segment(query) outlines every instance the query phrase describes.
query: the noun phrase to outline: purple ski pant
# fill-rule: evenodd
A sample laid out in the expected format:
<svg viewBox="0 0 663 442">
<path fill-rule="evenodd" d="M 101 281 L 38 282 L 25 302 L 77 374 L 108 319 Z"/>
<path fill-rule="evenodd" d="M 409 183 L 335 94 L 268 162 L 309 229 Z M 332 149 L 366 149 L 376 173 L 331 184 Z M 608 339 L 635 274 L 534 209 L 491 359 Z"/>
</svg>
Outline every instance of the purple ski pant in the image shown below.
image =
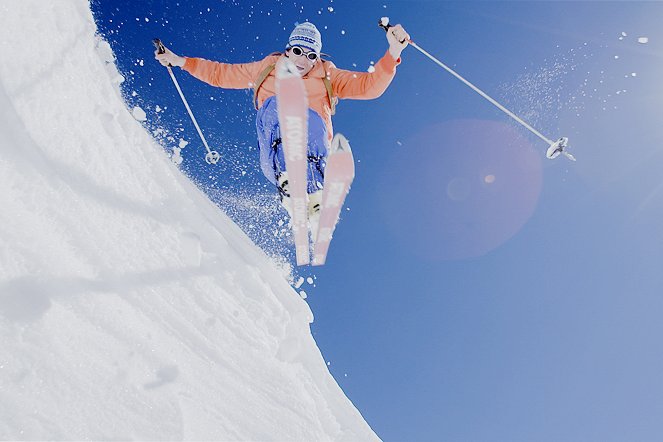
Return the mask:
<svg viewBox="0 0 663 442">
<path fill-rule="evenodd" d="M 260 160 L 262 172 L 270 182 L 277 185 L 278 176 L 286 170 L 283 146 L 281 142 L 280 128 L 278 118 L 276 97 L 272 96 L 266 100 L 258 111 L 256 121 L 256 126 L 260 151 Z M 307 153 L 308 157 L 307 186 L 307 193 L 313 193 L 323 188 L 324 174 L 328 152 L 327 130 L 323 120 L 315 111 L 309 109 L 308 118 L 308 140 Z"/>
</svg>

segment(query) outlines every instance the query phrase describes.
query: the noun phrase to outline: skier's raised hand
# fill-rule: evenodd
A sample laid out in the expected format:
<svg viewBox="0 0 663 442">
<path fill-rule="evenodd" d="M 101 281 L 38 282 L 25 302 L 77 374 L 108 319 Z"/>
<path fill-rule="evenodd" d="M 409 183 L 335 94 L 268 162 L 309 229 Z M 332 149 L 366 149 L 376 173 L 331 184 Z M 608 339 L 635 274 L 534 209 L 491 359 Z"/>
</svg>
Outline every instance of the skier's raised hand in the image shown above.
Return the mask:
<svg viewBox="0 0 663 442">
<path fill-rule="evenodd" d="M 386 35 L 389 43 L 389 51 L 393 58 L 397 60 L 400 56 L 402 51 L 406 48 L 410 40 L 410 36 L 400 24 L 398 24 L 388 28 Z"/>
<path fill-rule="evenodd" d="M 186 59 L 183 57 L 177 55 L 164 46 L 165 52 L 160 54 L 158 50 L 155 51 L 155 59 L 159 61 L 163 66 L 176 66 L 180 67 L 184 66 Z"/>
</svg>

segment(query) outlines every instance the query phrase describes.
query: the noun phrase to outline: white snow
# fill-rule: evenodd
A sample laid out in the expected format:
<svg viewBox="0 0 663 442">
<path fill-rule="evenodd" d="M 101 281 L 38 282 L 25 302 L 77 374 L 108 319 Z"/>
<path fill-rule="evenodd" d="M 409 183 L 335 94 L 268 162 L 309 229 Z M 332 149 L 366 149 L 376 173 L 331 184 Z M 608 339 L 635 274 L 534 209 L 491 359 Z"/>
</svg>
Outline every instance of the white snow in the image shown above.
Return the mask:
<svg viewBox="0 0 663 442">
<path fill-rule="evenodd" d="M 173 150 L 173 154 L 171 158 L 174 164 L 178 165 L 182 164 L 183 160 L 183 158 L 181 155 L 181 151 L 182 149 L 178 147 L 174 147 Z"/>
<path fill-rule="evenodd" d="M 147 120 L 147 116 L 145 112 L 141 107 L 135 106 L 132 111 L 132 115 L 133 115 L 135 119 L 142 122 Z"/>
<path fill-rule="evenodd" d="M 643 44 L 647 44 L 649 42 L 649 38 L 647 37 L 639 37 L 638 39 L 638 43 Z"/>
<path fill-rule="evenodd" d="M 0 10 L 0 53 L 12 63 L 0 63 L 0 313 L 0 440 L 374 440 L 378 438 L 334 381 L 310 333 L 311 310 L 288 284 L 277 267 L 215 206 L 187 180 L 125 106 L 117 88 L 121 77 L 115 68 L 107 44 L 95 41 L 95 28 L 88 1 L 3 0 Z"/>
</svg>

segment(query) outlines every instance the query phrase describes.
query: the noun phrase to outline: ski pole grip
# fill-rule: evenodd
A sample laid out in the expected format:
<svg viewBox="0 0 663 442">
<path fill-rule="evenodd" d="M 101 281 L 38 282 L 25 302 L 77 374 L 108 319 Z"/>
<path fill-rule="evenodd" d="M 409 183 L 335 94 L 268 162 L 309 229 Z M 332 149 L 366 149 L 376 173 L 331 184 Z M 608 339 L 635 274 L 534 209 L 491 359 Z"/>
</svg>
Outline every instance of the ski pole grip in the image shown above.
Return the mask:
<svg viewBox="0 0 663 442">
<path fill-rule="evenodd" d="M 389 22 L 389 20 L 387 17 L 383 17 L 379 20 L 378 25 L 379 27 L 383 28 L 385 32 L 389 32 L 389 29 L 393 27 Z M 401 44 L 408 40 L 407 39 L 403 39 L 405 40 L 400 41 Z"/>
<path fill-rule="evenodd" d="M 388 32 L 389 28 L 394 27 L 386 21 L 384 20 L 386 19 L 382 18 L 378 21 L 378 26 L 384 29 L 385 32 Z"/>
<path fill-rule="evenodd" d="M 161 41 L 160 39 L 156 38 L 154 40 L 153 38 L 153 43 L 159 54 L 161 54 L 165 53 L 165 47 Z"/>
<path fill-rule="evenodd" d="M 160 39 L 156 38 L 152 40 L 155 47 L 157 50 L 158 54 L 164 54 L 166 51 L 165 47 L 161 41 Z M 172 64 L 168 63 L 168 67 L 172 67 Z"/>
</svg>

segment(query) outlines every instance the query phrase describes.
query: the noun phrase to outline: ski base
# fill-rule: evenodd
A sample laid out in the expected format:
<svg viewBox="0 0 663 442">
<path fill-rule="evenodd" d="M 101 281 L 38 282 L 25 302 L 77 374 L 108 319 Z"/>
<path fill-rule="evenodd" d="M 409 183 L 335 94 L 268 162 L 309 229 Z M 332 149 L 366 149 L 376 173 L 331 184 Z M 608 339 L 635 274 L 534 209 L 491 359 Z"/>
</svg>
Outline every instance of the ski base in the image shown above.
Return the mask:
<svg viewBox="0 0 663 442">
<path fill-rule="evenodd" d="M 276 90 L 278 101 L 278 115 L 288 177 L 288 187 L 292 206 L 291 221 L 294 238 L 297 266 L 308 265 L 311 261 L 311 251 L 309 241 L 308 214 L 307 174 L 308 99 L 303 81 L 294 65 L 288 60 L 282 59 L 276 66 Z M 325 171 L 325 177 L 319 221 L 313 247 L 313 265 L 319 266 L 325 263 L 330 243 L 346 197 L 354 177 L 354 162 L 349 143 L 343 135 L 337 133 L 332 141 Z"/>
<path fill-rule="evenodd" d="M 304 83 L 293 63 L 282 58 L 276 66 L 276 90 L 278 101 L 278 115 L 288 178 L 288 185 L 292 206 L 291 223 L 294 237 L 297 266 L 310 264 L 310 251 L 308 235 L 307 172 L 308 101 Z"/>
<path fill-rule="evenodd" d="M 331 144 L 330 152 L 325 171 L 325 179 L 323 190 L 321 211 L 313 254 L 313 266 L 319 266 L 325 264 L 328 251 L 343 205 L 355 175 L 354 161 L 348 140 L 341 134 L 336 134 Z"/>
</svg>

